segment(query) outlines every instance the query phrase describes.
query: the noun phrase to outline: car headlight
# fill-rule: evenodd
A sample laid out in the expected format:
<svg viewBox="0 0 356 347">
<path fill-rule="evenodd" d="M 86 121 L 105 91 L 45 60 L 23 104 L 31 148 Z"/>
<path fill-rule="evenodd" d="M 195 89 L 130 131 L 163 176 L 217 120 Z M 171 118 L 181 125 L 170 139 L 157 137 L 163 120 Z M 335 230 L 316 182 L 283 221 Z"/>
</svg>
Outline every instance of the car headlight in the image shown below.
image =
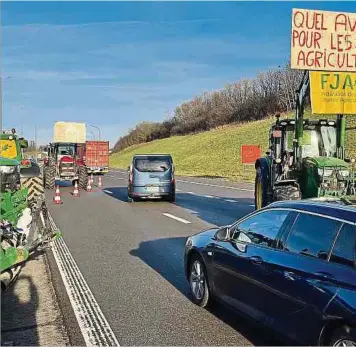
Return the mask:
<svg viewBox="0 0 356 347">
<path fill-rule="evenodd" d="M 7 174 L 11 174 L 15 172 L 16 168 L 16 166 L 0 166 L 0 171 L 3 173 Z"/>
<path fill-rule="evenodd" d="M 333 169 L 319 169 L 321 168 L 318 169 L 318 174 L 321 176 L 325 175 L 323 176 L 325 177 L 331 176 L 332 172 L 333 174 Z"/>
</svg>

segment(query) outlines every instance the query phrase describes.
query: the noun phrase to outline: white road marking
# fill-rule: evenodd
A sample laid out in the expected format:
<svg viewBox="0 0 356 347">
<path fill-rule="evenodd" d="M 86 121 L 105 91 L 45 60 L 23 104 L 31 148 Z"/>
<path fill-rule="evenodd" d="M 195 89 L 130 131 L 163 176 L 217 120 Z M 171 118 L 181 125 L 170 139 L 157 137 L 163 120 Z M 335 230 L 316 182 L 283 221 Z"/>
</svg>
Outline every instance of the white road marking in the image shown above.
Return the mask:
<svg viewBox="0 0 356 347">
<path fill-rule="evenodd" d="M 115 176 L 107 175 L 107 177 L 109 177 L 121 180 L 125 180 L 126 178 L 119 177 Z"/>
<path fill-rule="evenodd" d="M 182 180 L 177 180 L 177 182 L 179 182 L 191 184 L 207 186 L 214 187 L 222 188 L 227 189 L 236 190 L 245 191 L 254 192 L 254 190 L 250 189 L 227 186 L 224 186 L 220 185 L 212 184 L 197 182 Z"/>
<path fill-rule="evenodd" d="M 168 217 L 183 223 L 186 224 L 191 224 L 191 222 L 181 218 L 175 216 L 168 213 L 163 213 L 164 216 Z"/>
<path fill-rule="evenodd" d="M 193 192 L 189 192 L 191 191 L 187 192 L 187 194 L 195 195 L 199 195 Z"/>
<path fill-rule="evenodd" d="M 181 190 L 180 189 L 176 189 L 177 192 L 181 192 Z"/>
<path fill-rule="evenodd" d="M 250 204 L 247 206 L 251 207 L 255 207 L 255 205 L 254 204 Z"/>
<path fill-rule="evenodd" d="M 112 195 L 114 193 L 108 190 L 104 189 L 103 189 L 103 192 L 105 192 Z"/>
<path fill-rule="evenodd" d="M 94 297 L 90 289 L 65 243 L 63 237 L 54 241 L 52 245 L 52 250 L 60 273 L 69 298 L 85 342 L 87 346 L 120 346 L 111 328 Z M 51 216 L 50 218 L 53 230 L 57 228 Z"/>
<path fill-rule="evenodd" d="M 227 202 L 232 203 L 237 203 L 238 201 L 230 199 L 223 199 Z"/>
</svg>

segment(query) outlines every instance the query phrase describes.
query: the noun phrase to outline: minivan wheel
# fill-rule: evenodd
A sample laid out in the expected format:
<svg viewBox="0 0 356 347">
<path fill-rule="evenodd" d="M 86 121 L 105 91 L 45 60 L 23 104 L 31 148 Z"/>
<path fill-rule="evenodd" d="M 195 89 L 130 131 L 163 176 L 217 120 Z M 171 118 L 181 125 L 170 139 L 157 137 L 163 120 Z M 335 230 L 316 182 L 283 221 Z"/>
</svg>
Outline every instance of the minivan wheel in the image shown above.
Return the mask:
<svg viewBox="0 0 356 347">
<path fill-rule="evenodd" d="M 168 202 L 174 203 L 176 201 L 176 197 L 175 193 L 171 193 L 173 194 L 170 194 L 168 200 L 170 201 Z"/>
<path fill-rule="evenodd" d="M 352 335 L 351 330 L 349 327 L 345 326 L 346 327 L 339 328 L 334 331 L 331 338 L 329 343 L 327 345 L 331 346 L 340 347 L 347 347 L 349 346 L 356 347 L 356 336 Z"/>
<path fill-rule="evenodd" d="M 205 267 L 200 257 L 194 254 L 190 262 L 189 277 L 189 281 L 191 292 L 193 299 L 194 303 L 201 307 L 207 307 L 210 302 L 210 293 L 208 285 L 208 280 Z"/>
</svg>

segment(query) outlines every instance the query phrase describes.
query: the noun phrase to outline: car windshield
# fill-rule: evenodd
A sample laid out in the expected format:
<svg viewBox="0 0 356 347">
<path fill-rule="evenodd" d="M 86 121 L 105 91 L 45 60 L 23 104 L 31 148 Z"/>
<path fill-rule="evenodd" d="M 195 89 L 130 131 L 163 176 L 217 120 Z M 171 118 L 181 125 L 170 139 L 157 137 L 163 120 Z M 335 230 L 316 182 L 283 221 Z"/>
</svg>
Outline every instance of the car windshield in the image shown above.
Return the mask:
<svg viewBox="0 0 356 347">
<path fill-rule="evenodd" d="M 321 134 L 324 146 L 324 148 L 328 157 L 332 157 L 335 156 L 336 152 L 336 140 L 337 136 L 336 132 L 336 128 L 332 127 L 322 126 L 321 129 Z"/>
<path fill-rule="evenodd" d="M 334 127 L 322 126 L 323 127 L 312 129 L 304 129 L 303 134 L 303 139 L 302 152 L 303 158 L 308 157 L 316 157 L 321 156 L 334 157 L 336 153 L 336 130 Z M 287 131 L 286 146 L 289 152 L 293 150 L 293 145 L 294 131 Z"/>
<path fill-rule="evenodd" d="M 74 146 L 70 145 L 62 145 L 58 146 L 58 154 L 61 155 L 66 155 L 73 156 L 75 152 L 74 150 Z"/>
<path fill-rule="evenodd" d="M 134 162 L 134 166 L 138 171 L 143 172 L 163 172 L 167 171 L 170 167 L 171 166 L 171 162 L 169 158 L 167 157 L 145 157 L 143 158 L 135 158 Z"/>
</svg>

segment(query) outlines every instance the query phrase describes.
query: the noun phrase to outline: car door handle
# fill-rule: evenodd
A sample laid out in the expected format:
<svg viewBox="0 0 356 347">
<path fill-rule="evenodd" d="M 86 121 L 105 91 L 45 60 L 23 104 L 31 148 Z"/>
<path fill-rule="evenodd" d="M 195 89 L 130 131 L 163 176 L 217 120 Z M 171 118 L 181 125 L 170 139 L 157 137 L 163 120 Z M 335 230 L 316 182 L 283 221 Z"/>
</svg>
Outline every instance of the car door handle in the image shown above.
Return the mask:
<svg viewBox="0 0 356 347">
<path fill-rule="evenodd" d="M 294 272 L 286 271 L 284 271 L 283 274 L 284 277 L 289 280 L 294 281 L 298 279 L 298 275 L 297 277 Z"/>
<path fill-rule="evenodd" d="M 316 272 L 315 275 L 317 275 L 319 277 L 323 278 L 325 280 L 331 280 L 335 278 L 331 275 L 332 274 L 326 272 L 320 271 L 321 272 Z"/>
<path fill-rule="evenodd" d="M 263 259 L 259 256 L 253 256 L 248 259 L 254 264 L 259 264 L 263 263 Z"/>
</svg>

